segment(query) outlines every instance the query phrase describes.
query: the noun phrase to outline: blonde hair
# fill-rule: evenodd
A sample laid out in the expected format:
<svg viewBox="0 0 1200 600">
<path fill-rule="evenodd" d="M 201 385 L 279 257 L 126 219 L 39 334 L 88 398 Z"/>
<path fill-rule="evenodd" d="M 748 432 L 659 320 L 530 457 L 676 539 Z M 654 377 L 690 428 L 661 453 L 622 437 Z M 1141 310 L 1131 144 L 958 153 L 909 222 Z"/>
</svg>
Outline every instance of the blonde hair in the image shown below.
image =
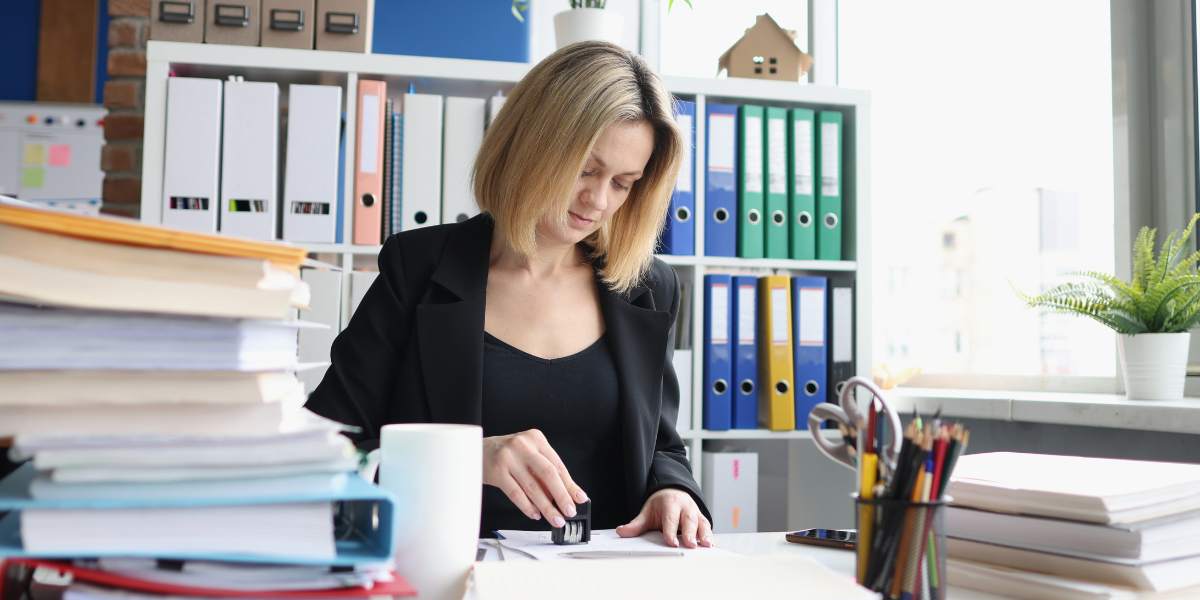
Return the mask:
<svg viewBox="0 0 1200 600">
<path fill-rule="evenodd" d="M 652 264 L 654 250 L 665 219 L 683 154 L 684 138 L 675 121 L 673 100 L 661 79 L 640 56 L 608 42 L 588 41 L 564 47 L 540 62 L 518 83 L 485 136 L 472 173 L 475 196 L 482 211 L 487 212 L 512 248 L 527 261 L 536 256 L 535 224 L 547 214 L 565 224 L 574 186 L 603 130 L 617 122 L 648 123 L 654 131 L 654 148 L 641 178 L 633 184 L 626 201 L 599 230 L 584 240 L 600 266 L 600 278 L 615 292 L 626 293 L 636 286 Z"/>
</svg>

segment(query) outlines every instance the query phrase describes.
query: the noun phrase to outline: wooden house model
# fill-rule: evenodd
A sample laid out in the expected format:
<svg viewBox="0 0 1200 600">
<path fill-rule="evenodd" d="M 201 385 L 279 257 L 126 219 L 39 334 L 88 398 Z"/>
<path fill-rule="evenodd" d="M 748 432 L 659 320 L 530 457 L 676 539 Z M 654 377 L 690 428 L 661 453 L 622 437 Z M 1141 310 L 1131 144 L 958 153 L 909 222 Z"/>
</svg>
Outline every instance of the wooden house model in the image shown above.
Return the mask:
<svg viewBox="0 0 1200 600">
<path fill-rule="evenodd" d="M 787 81 L 798 81 L 813 65 L 812 57 L 799 49 L 794 42 L 798 32 L 781 28 L 769 14 L 758 15 L 754 26 L 746 30 L 745 35 L 719 58 L 718 74 L 726 69 L 730 77 L 756 78 Z"/>
</svg>

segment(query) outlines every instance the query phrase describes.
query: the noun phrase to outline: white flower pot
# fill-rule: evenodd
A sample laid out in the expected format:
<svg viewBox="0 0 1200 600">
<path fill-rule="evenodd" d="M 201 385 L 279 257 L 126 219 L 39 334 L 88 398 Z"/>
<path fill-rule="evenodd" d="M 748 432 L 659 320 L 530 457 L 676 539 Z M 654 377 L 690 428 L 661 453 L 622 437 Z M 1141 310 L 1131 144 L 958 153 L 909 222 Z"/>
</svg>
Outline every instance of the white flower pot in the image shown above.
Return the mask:
<svg viewBox="0 0 1200 600">
<path fill-rule="evenodd" d="M 1183 398 L 1190 338 L 1190 332 L 1178 333 L 1149 333 L 1119 336 L 1119 347 L 1127 397 L 1131 400 L 1178 400 Z"/>
<path fill-rule="evenodd" d="M 555 29 L 558 49 L 578 42 L 592 40 L 600 40 L 620 44 L 622 40 L 623 24 L 623 17 L 617 11 L 595 8 L 580 8 L 561 12 L 555 15 Z"/>
</svg>

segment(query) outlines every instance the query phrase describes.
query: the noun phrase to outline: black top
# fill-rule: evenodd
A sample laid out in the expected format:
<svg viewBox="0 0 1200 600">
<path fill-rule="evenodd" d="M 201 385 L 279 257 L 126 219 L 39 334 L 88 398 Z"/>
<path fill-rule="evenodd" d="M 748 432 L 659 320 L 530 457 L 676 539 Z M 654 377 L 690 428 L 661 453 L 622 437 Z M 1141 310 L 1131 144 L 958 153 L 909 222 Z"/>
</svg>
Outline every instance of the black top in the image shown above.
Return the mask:
<svg viewBox="0 0 1200 600">
<path fill-rule="evenodd" d="M 331 364 L 318 388 L 310 394 L 306 407 L 321 415 L 362 429 L 348 435 L 363 450 L 378 447 L 380 427 L 389 423 L 456 423 L 482 425 L 485 303 L 493 222 L 485 212 L 464 222 L 420 228 L 389 236 L 378 255 L 379 275 L 361 300 L 347 327 L 337 336 L 330 351 Z M 616 293 L 602 283 L 598 284 L 600 305 L 617 380 L 627 509 L 636 515 L 650 495 L 663 488 L 679 488 L 691 494 L 706 517 L 710 515 L 691 472 L 684 444 L 675 427 L 679 406 L 679 384 L 672 365 L 674 324 L 680 302 L 679 280 L 671 267 L 656 258 L 640 283 L 627 293 Z"/>
<path fill-rule="evenodd" d="M 592 528 L 611 529 L 629 522 L 635 515 L 627 512 L 617 374 L 609 347 L 604 336 L 584 350 L 564 358 L 544 359 L 524 352 L 485 332 L 484 338 L 482 425 L 484 437 L 514 434 L 531 429 L 540 430 L 560 457 L 574 480 L 592 499 Z M 492 537 L 492 532 L 500 529 L 547 530 L 550 526 L 544 518 L 535 522 L 526 517 L 498 487 L 484 486 L 481 526 L 481 537 Z"/>
</svg>

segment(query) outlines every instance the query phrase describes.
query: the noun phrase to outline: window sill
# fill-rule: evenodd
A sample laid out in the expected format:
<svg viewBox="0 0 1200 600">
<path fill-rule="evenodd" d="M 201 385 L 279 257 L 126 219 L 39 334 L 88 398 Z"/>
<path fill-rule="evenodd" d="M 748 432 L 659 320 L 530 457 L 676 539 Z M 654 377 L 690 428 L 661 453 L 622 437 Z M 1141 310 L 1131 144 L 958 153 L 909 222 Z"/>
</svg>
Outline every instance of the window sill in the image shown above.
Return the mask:
<svg viewBox="0 0 1200 600">
<path fill-rule="evenodd" d="M 1200 398 L 1186 398 L 1180 401 L 1130 401 L 1123 395 L 1090 393 L 1043 392 L 918 388 L 901 387 L 888 392 L 887 399 L 900 414 L 911 413 L 915 407 L 922 415 L 931 415 L 941 407 L 943 417 L 999 420 L 1193 434 L 1200 434 Z"/>
</svg>

